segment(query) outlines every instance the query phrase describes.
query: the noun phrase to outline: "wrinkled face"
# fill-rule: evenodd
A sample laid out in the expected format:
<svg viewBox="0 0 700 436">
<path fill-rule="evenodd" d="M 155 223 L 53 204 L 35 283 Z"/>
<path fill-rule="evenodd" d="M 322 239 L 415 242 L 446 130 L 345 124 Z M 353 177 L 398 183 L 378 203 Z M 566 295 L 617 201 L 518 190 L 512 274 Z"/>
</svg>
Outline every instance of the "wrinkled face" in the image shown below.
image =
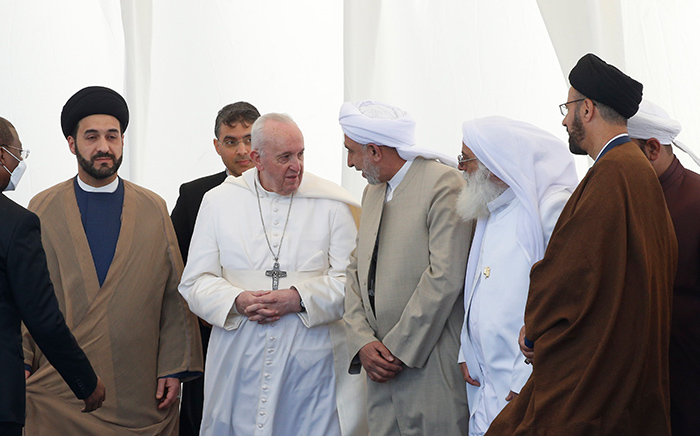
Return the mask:
<svg viewBox="0 0 700 436">
<path fill-rule="evenodd" d="M 587 153 L 583 148 L 583 142 L 586 136 L 586 133 L 581 120 L 579 112 L 580 105 L 584 102 L 578 101 L 580 102 L 570 103 L 567 106 L 568 111 L 562 122 L 562 123 L 566 128 L 569 135 L 569 148 L 571 153 L 578 155 L 586 155 Z M 567 98 L 567 102 L 581 98 L 580 94 L 573 88 L 570 88 Z"/>
<path fill-rule="evenodd" d="M 375 185 L 381 183 L 380 178 L 380 167 L 371 161 L 367 148 L 345 135 L 344 145 L 347 151 L 347 163 L 348 167 L 354 168 L 358 171 L 361 171 L 363 177 L 371 184 Z"/>
<path fill-rule="evenodd" d="M 247 125 L 242 121 L 231 126 L 224 124 L 221 125 L 219 131 L 219 138 L 214 140 L 214 145 L 217 152 L 221 157 L 227 169 L 235 176 L 239 176 L 245 171 L 253 167 L 253 163 L 250 157 L 251 145 L 251 125 Z"/>
<path fill-rule="evenodd" d="M 118 170 L 123 158 L 123 136 L 121 132 L 119 121 L 114 116 L 98 114 L 85 117 L 79 122 L 76 137 L 69 136 L 68 141 L 71 152 L 76 155 L 79 165 L 79 175 L 82 180 L 92 186 L 104 186 L 116 179 Z"/>
<path fill-rule="evenodd" d="M 478 160 L 472 151 L 468 148 L 466 144 L 462 143 L 462 157 L 466 160 L 458 164 L 458 169 L 467 173 L 470 174 L 478 169 Z"/>
<path fill-rule="evenodd" d="M 303 177 L 304 155 L 304 141 L 300 130 L 293 124 L 269 121 L 265 127 L 269 141 L 262 152 L 255 150 L 251 152 L 251 157 L 259 172 L 260 181 L 264 189 L 286 196 L 290 195 L 297 190 Z"/>
</svg>

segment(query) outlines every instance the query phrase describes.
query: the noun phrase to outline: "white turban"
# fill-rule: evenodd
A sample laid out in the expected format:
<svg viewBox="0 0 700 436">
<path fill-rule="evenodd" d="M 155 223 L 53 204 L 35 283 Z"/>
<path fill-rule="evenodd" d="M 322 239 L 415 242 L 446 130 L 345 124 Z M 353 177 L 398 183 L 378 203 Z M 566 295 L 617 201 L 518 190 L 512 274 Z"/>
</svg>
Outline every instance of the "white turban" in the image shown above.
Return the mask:
<svg viewBox="0 0 700 436">
<path fill-rule="evenodd" d="M 678 121 L 671 119 L 668 113 L 663 109 L 649 100 L 645 99 L 641 102 L 638 112 L 628 120 L 627 130 L 631 138 L 645 140 L 656 138 L 662 145 L 674 145 L 686 153 L 700 166 L 700 158 L 696 155 L 686 145 L 675 139 L 682 129 L 681 125 Z"/>
<path fill-rule="evenodd" d="M 628 120 L 627 128 L 630 138 L 646 140 L 652 138 L 656 138 L 662 145 L 670 145 L 682 129 L 681 125 L 678 121 L 671 119 L 668 113 L 663 109 L 649 100 L 644 99 L 640 105 L 638 112 Z"/>
<path fill-rule="evenodd" d="M 378 102 L 370 101 L 359 101 L 357 102 L 346 102 L 341 107 L 339 115 L 339 121 L 344 134 L 357 143 L 365 145 L 371 143 L 395 148 L 402 159 L 407 160 L 412 160 L 419 156 L 428 159 L 437 159 L 446 164 L 457 167 L 456 159 L 435 151 L 415 147 L 415 120 L 404 111 L 399 108 Z"/>
<path fill-rule="evenodd" d="M 573 157 L 564 143 L 550 133 L 528 123 L 497 116 L 493 116 L 464 122 L 462 127 L 464 144 L 473 152 L 477 159 L 497 177 L 510 187 L 527 212 L 525 216 L 520 217 L 516 230 L 516 236 L 531 264 L 543 258 L 545 248 L 545 240 L 540 209 L 552 195 L 567 191 L 570 195 L 578 183 Z M 477 222 L 477 234 L 480 229 Z"/>
</svg>

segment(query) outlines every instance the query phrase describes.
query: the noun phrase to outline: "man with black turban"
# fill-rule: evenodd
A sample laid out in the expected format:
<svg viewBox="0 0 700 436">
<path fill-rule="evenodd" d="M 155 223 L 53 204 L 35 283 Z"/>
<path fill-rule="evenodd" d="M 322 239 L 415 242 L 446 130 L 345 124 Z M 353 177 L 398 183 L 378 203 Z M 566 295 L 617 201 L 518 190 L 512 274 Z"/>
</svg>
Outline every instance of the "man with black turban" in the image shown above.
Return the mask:
<svg viewBox="0 0 700 436">
<path fill-rule="evenodd" d="M 197 322 L 177 290 L 183 266 L 175 234 L 164 201 L 154 193 L 118 177 L 117 172 L 122 161 L 124 132 L 130 122 L 126 101 L 112 89 L 94 86 L 83 89 L 69 99 L 62 110 L 61 125 L 70 149 L 78 160 L 78 175 L 36 195 L 28 207 L 41 218 L 42 241 L 56 295 L 69 327 L 107 387 L 108 397 L 99 413 L 83 414 L 77 412 L 76 400 L 28 334 L 24 338 L 25 364 L 32 370 L 27 382 L 27 406 L 26 435 L 125 435 L 176 435 L 178 431 L 178 397 L 181 379 L 197 375 L 202 371 L 201 347 Z"/>
<path fill-rule="evenodd" d="M 670 435 L 668 357 L 672 289 L 678 251 L 673 227 L 656 174 L 644 155 L 627 135 L 627 119 L 637 112 L 642 96 L 642 85 L 591 53 L 581 59 L 571 72 L 568 101 L 561 106 L 572 152 L 588 154 L 595 162 L 566 204 L 556 225 L 543 259 L 532 267 L 524 328 L 521 332 L 521 348 L 533 366 L 532 375 L 517 398 L 507 405 L 492 424 L 486 435 L 555 435 L 578 436 L 601 435 Z"/>
</svg>

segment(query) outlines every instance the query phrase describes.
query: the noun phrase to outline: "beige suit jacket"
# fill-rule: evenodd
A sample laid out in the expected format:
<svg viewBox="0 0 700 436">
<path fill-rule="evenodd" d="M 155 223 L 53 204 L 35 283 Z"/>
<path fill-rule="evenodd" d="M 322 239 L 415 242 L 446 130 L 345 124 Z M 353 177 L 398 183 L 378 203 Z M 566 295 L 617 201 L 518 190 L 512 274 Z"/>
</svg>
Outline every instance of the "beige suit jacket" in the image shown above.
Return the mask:
<svg viewBox="0 0 700 436">
<path fill-rule="evenodd" d="M 358 352 L 367 343 L 379 340 L 407 366 L 396 378 L 385 384 L 369 382 L 370 429 L 372 434 L 392 434 L 377 429 L 372 423 L 372 408 L 380 410 L 387 401 L 397 403 L 381 414 L 395 415 L 399 427 L 411 426 L 410 422 L 451 421 L 452 427 L 426 425 L 424 434 L 462 434 L 468 418 L 465 387 L 457 362 L 459 339 L 464 314 L 463 305 L 464 274 L 472 233 L 471 223 L 463 223 L 455 211 L 456 198 L 465 182 L 458 171 L 437 162 L 416 158 L 394 193 L 392 200 L 385 203 L 386 184 L 368 186 L 365 190 L 362 203 L 363 209 L 356 247 L 348 266 L 344 320 L 349 330 L 348 339 L 352 374 L 360 371 Z M 367 287 L 368 272 L 377 234 L 379 238 L 377 261 L 375 300 L 376 316 L 370 305 Z"/>
</svg>

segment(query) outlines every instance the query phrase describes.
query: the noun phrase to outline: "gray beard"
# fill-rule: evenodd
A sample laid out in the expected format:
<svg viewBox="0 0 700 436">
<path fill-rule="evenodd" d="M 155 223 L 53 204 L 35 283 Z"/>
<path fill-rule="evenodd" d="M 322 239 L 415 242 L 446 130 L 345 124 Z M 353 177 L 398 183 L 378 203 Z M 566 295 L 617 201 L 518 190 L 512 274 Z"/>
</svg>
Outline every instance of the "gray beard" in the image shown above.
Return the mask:
<svg viewBox="0 0 700 436">
<path fill-rule="evenodd" d="M 481 162 L 477 162 L 478 166 L 478 170 L 471 174 L 465 171 L 463 175 L 467 183 L 462 189 L 458 197 L 456 204 L 456 209 L 458 213 L 464 221 L 468 221 L 486 217 L 489 215 L 487 204 L 499 197 L 504 192 L 506 188 L 500 186 L 493 182 L 490 178 L 491 173 Z"/>
</svg>

